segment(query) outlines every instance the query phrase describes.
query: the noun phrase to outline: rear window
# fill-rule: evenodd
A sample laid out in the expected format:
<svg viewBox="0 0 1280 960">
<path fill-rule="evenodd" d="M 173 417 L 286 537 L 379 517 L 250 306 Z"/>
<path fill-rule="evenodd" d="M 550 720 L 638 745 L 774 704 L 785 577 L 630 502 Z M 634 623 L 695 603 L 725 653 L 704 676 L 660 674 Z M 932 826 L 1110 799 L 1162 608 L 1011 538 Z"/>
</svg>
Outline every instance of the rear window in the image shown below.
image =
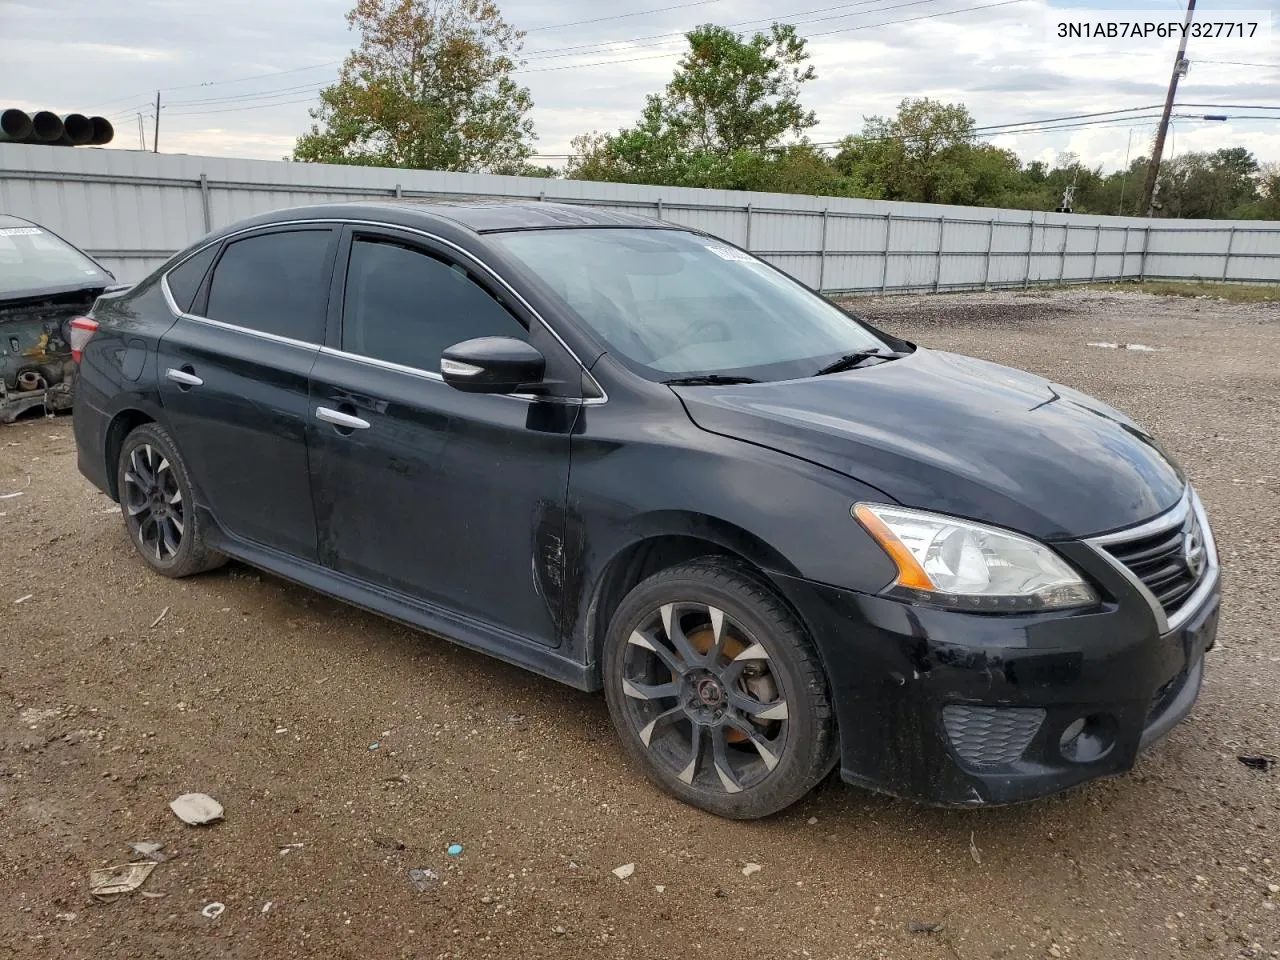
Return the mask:
<svg viewBox="0 0 1280 960">
<path fill-rule="evenodd" d="M 42 228 L 32 225 L 0 227 L 0 297 L 13 297 L 108 285 L 114 278 L 77 249 Z"/>
<path fill-rule="evenodd" d="M 236 241 L 228 245 L 214 268 L 205 313 L 208 318 L 266 333 L 316 344 L 323 342 L 329 277 L 328 256 L 332 230 L 299 230 L 263 234 Z"/>
</svg>

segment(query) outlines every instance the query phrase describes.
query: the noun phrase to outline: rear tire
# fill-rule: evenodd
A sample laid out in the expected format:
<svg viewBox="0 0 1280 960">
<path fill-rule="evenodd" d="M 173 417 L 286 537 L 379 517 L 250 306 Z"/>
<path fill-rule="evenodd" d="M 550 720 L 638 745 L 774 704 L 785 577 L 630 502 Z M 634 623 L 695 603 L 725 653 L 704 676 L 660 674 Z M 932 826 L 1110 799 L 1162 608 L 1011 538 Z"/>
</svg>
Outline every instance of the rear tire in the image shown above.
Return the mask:
<svg viewBox="0 0 1280 960">
<path fill-rule="evenodd" d="M 189 470 L 174 441 L 158 423 L 146 423 L 129 432 L 122 445 L 116 466 L 119 501 L 126 528 L 138 554 L 153 570 L 167 577 L 180 578 L 213 569 L 226 563 L 227 558 L 206 546 L 198 513 L 195 509 Z"/>
<path fill-rule="evenodd" d="M 610 714 L 629 755 L 662 789 L 697 807 L 730 819 L 754 819 L 774 814 L 800 799 L 835 766 L 838 742 L 826 675 L 804 630 L 774 591 L 755 574 L 720 558 L 705 558 L 661 571 L 636 586 L 621 602 L 610 624 L 603 653 L 603 675 Z"/>
</svg>

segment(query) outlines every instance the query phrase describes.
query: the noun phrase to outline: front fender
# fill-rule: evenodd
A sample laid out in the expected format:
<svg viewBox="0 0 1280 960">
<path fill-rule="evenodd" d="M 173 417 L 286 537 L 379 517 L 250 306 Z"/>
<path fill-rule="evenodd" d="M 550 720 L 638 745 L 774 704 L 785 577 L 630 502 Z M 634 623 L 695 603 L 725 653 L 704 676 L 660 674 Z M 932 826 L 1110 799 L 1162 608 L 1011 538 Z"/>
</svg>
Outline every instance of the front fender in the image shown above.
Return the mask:
<svg viewBox="0 0 1280 960">
<path fill-rule="evenodd" d="M 740 440 L 708 434 L 687 421 L 664 422 L 661 431 L 633 417 L 611 421 L 607 405 L 590 411 L 572 442 L 572 462 L 566 512 L 564 608 L 562 614 L 568 653 L 589 663 L 596 640 L 607 628 L 608 609 L 601 609 L 601 598 L 619 561 L 640 542 L 661 537 L 691 538 L 713 544 L 764 571 L 867 593 L 881 591 L 897 574 L 892 561 L 851 515 L 850 506 L 861 500 L 892 502 L 883 492 L 824 467 Z"/>
</svg>

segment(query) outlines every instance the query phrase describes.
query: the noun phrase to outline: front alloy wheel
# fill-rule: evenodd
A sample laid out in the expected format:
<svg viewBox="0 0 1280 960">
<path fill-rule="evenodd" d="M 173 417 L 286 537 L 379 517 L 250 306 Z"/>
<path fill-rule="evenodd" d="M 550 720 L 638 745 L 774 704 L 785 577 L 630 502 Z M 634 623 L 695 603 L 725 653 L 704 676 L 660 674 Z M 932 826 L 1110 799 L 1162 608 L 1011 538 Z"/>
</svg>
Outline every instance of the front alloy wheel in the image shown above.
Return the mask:
<svg viewBox="0 0 1280 960">
<path fill-rule="evenodd" d="M 758 783 L 776 767 L 786 744 L 788 706 L 770 669 L 770 657 L 763 645 L 749 641 L 743 628 L 715 606 L 699 603 L 666 603 L 652 613 L 645 623 L 629 635 L 621 685 L 630 719 L 638 727 L 640 739 L 661 763 L 683 783 L 714 787 L 714 780 L 730 795 Z"/>
<path fill-rule="evenodd" d="M 630 752 L 661 786 L 684 800 L 721 815 L 738 818 L 763 817 L 793 803 L 829 771 L 834 760 L 834 727 L 826 694 L 826 679 L 808 638 L 773 592 L 750 572 L 717 559 L 705 559 L 658 573 L 635 588 L 623 601 L 613 619 L 605 657 L 606 693 L 615 723 Z"/>
</svg>

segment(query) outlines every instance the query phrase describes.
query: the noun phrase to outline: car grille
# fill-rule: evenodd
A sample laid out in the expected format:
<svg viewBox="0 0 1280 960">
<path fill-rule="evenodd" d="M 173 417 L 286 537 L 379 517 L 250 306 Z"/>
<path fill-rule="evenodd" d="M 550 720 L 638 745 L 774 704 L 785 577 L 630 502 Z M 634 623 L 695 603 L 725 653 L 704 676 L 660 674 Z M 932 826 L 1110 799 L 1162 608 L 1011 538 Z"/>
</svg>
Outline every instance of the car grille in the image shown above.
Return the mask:
<svg viewBox="0 0 1280 960">
<path fill-rule="evenodd" d="M 1194 590 L 1209 567 L 1204 536 L 1194 510 L 1187 510 L 1183 518 L 1174 518 L 1169 527 L 1134 539 L 1111 542 L 1104 547 L 1112 556 L 1130 570 L 1147 588 L 1160 604 L 1167 615 L 1172 614 Z"/>
<path fill-rule="evenodd" d="M 973 765 L 995 765 L 1013 763 L 1021 757 L 1036 735 L 1045 717 L 1045 711 L 1039 708 L 993 707 L 952 704 L 943 707 L 943 723 L 954 750 L 961 759 Z"/>
</svg>

